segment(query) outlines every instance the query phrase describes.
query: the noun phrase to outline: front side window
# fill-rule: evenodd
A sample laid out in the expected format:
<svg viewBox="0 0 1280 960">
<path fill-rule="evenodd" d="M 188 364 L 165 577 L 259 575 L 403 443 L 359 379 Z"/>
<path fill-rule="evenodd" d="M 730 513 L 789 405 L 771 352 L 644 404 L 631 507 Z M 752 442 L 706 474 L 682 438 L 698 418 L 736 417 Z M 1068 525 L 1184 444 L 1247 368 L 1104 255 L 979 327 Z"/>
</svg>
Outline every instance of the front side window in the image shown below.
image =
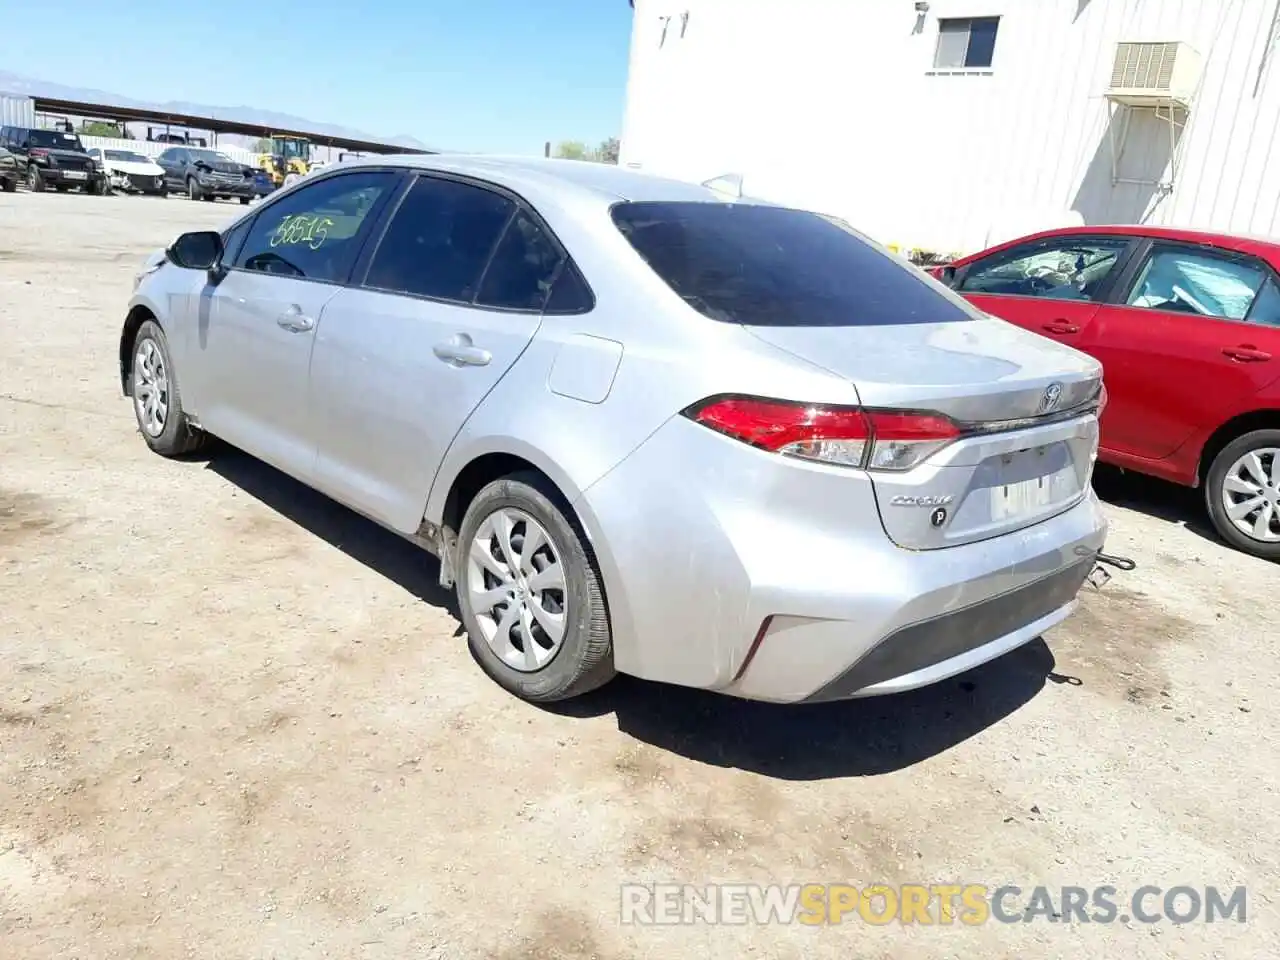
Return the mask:
<svg viewBox="0 0 1280 960">
<path fill-rule="evenodd" d="M 994 50 L 1000 17 L 940 19 L 938 40 L 933 64 L 936 69 L 983 69 L 992 67 Z"/>
<path fill-rule="evenodd" d="M 1232 320 L 1245 320 L 1269 276 L 1263 265 L 1249 258 L 1156 244 L 1141 268 L 1126 300 L 1128 306 Z"/>
<path fill-rule="evenodd" d="M 613 221 L 639 255 L 686 304 L 713 320 L 759 326 L 872 326 L 973 320 L 976 315 L 942 292 L 921 271 L 870 242 L 848 227 L 818 214 L 775 206 L 700 201 L 684 202 L 621 202 L 612 208 Z"/>
<path fill-rule="evenodd" d="M 345 282 L 356 257 L 362 230 L 375 206 L 393 187 L 397 180 L 397 174 L 378 171 L 337 176 L 316 182 L 268 206 L 255 219 L 247 237 L 234 261 L 235 268 L 298 278 L 332 282 Z"/>
<path fill-rule="evenodd" d="M 476 296 L 482 276 L 497 242 L 517 206 L 511 199 L 482 187 L 446 179 L 420 177 L 402 200 L 374 254 L 364 285 L 370 288 L 471 304 Z"/>
<path fill-rule="evenodd" d="M 971 265 L 965 272 L 957 289 L 966 294 L 1000 295 L 1083 301 L 1098 301 L 1104 285 L 1130 241 L 1126 238 L 1082 238 L 1057 239 L 1007 251 Z"/>
</svg>

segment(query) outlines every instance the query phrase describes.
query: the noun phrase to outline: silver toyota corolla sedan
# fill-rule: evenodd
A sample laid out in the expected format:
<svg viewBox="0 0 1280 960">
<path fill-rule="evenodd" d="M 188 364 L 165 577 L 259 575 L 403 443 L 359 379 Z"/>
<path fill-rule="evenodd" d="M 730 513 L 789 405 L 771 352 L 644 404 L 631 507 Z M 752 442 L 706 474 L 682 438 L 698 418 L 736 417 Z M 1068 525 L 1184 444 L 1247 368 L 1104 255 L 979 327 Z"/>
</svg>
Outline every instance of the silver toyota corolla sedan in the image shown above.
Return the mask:
<svg viewBox="0 0 1280 960">
<path fill-rule="evenodd" d="M 165 457 L 188 453 L 216 435 L 440 556 L 440 583 L 455 588 L 473 653 L 493 680 L 534 702 L 570 698 L 603 684 L 617 672 L 774 702 L 819 701 L 902 691 L 952 676 L 1024 644 L 1068 616 L 1107 530 L 1091 485 L 1103 391 L 1095 360 L 985 315 L 839 221 L 604 165 L 571 161 L 432 156 L 373 158 L 322 171 L 271 197 L 220 232 L 186 233 L 146 263 L 130 300 L 120 342 L 120 377 L 147 445 Z"/>
</svg>

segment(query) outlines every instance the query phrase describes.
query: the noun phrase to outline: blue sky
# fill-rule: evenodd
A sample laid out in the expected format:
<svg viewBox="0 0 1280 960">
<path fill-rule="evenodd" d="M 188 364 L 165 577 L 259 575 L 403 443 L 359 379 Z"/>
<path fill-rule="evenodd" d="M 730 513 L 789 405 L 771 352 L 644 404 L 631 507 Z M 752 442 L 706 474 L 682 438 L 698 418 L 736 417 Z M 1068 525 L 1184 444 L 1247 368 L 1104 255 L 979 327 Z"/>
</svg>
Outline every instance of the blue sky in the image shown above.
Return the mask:
<svg viewBox="0 0 1280 960">
<path fill-rule="evenodd" d="M 273 0 L 267 3 L 162 3 L 157 0 L 128 0 L 123 5 L 95 0 L 52 0 L 34 3 L 7 3 L 0 27 L 0 70 L 56 83 L 102 89 L 146 101 L 182 100 L 224 106 L 251 105 L 388 136 L 407 133 L 442 149 L 540 153 L 543 142 L 576 139 L 592 144 L 620 134 L 632 12 L 626 0 L 388 0 L 363 4 L 356 0 Z M 207 26 L 215 18 L 227 26 Z"/>
</svg>

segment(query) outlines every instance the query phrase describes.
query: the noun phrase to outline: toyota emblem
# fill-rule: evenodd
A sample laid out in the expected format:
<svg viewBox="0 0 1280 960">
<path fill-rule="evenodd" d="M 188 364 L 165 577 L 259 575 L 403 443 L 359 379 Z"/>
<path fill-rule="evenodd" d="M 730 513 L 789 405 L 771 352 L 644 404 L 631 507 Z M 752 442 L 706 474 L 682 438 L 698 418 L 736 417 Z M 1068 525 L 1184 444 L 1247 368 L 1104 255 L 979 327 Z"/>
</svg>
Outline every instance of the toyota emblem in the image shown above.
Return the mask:
<svg viewBox="0 0 1280 960">
<path fill-rule="evenodd" d="M 1063 389 L 1063 385 L 1057 381 L 1047 386 L 1040 401 L 1039 410 L 1040 413 L 1046 413 L 1054 409 L 1060 401 Z"/>
</svg>

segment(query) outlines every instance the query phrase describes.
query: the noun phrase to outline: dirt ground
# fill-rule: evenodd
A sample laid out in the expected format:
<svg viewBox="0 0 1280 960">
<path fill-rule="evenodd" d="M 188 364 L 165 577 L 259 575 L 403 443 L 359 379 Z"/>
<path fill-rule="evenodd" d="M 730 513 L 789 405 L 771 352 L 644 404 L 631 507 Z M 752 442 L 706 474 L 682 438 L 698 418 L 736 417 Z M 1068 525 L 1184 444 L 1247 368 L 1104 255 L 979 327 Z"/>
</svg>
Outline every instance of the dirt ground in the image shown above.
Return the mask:
<svg viewBox="0 0 1280 960">
<path fill-rule="evenodd" d="M 1262 956 L 1279 937 L 1280 805 L 1277 801 L 1280 612 L 1276 567 L 1226 550 L 1205 529 L 1194 494 L 1107 474 L 1098 478 L 1113 525 L 1109 547 L 1140 565 L 1084 599 L 1078 614 L 1038 643 L 936 689 L 884 699 L 791 710 L 623 680 L 571 708 L 540 710 L 508 697 L 473 665 L 431 558 L 243 454 L 224 449 L 202 462 L 171 463 L 147 452 L 116 382 L 117 336 L 133 272 L 146 253 L 185 229 L 221 223 L 240 208 L 181 199 L 0 194 L 0 956 L 7 958 L 437 958 L 1017 958 Z M 620 926 L 620 883 L 669 882 L 1076 884 L 1248 887 L 1248 923 L 931 926 Z"/>
</svg>

